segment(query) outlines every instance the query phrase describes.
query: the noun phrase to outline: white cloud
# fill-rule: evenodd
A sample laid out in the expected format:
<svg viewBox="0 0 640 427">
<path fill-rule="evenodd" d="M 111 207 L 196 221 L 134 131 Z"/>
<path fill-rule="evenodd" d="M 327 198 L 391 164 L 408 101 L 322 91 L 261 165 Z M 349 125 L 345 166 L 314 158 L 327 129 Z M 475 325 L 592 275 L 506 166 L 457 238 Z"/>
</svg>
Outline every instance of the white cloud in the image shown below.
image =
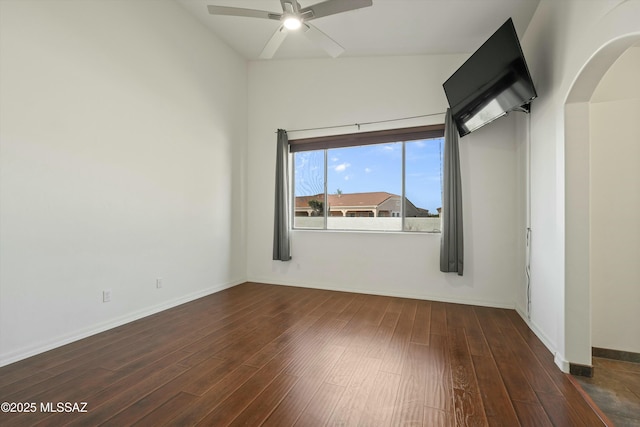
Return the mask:
<svg viewBox="0 0 640 427">
<path fill-rule="evenodd" d="M 369 173 L 372 172 L 372 169 L 367 167 L 366 169 L 365 167 L 365 173 Z"/>
<path fill-rule="evenodd" d="M 394 155 L 400 152 L 402 148 L 402 143 L 388 143 L 386 144 L 382 144 L 374 146 L 377 153 L 384 155 Z"/>
<path fill-rule="evenodd" d="M 333 169 L 337 172 L 344 172 L 347 168 L 351 166 L 350 163 L 341 163 L 343 164 L 336 165 Z"/>
</svg>

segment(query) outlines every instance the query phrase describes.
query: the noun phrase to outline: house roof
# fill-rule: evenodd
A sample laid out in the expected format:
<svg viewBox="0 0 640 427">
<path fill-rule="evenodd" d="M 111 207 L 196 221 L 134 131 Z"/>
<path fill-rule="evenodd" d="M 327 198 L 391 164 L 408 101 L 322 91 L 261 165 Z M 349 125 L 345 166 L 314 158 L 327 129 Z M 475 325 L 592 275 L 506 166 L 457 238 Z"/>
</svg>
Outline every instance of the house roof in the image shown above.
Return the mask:
<svg viewBox="0 0 640 427">
<path fill-rule="evenodd" d="M 337 195 L 338 194 L 330 194 L 327 196 L 329 206 L 336 208 L 343 207 L 374 207 L 379 205 L 391 197 L 401 197 L 397 195 L 385 192 L 364 192 L 362 193 L 353 193 Z M 309 200 L 323 200 L 323 194 L 316 194 L 318 195 L 296 197 L 296 208 L 309 208 Z"/>
</svg>

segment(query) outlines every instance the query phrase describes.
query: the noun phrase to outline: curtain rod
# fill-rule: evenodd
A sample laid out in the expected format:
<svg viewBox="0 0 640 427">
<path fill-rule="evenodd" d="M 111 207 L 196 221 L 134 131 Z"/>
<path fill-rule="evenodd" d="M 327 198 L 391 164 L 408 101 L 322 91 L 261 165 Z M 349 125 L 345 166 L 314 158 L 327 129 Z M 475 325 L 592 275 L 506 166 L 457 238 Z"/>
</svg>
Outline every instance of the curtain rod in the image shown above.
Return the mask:
<svg viewBox="0 0 640 427">
<path fill-rule="evenodd" d="M 441 112 L 437 113 L 434 113 L 422 115 L 391 119 L 359 123 L 339 125 L 313 128 L 302 129 L 286 130 L 287 133 L 293 132 L 312 131 L 317 130 L 334 129 L 338 128 L 356 126 L 360 131 L 360 126 L 364 125 L 368 125 L 382 123 L 407 120 L 411 119 L 427 117 L 445 114 L 447 112 Z"/>
</svg>

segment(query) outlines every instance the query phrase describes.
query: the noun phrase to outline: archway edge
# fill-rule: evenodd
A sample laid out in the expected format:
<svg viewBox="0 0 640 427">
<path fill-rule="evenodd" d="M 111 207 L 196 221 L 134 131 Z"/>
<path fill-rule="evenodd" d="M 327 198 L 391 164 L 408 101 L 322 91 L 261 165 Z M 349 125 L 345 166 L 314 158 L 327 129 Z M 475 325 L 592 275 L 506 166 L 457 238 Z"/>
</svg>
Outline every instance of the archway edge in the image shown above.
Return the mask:
<svg viewBox="0 0 640 427">
<path fill-rule="evenodd" d="M 636 44 L 640 39 L 640 32 L 624 35 L 610 41 L 603 45 L 588 59 L 580 70 L 570 89 L 566 99 L 565 104 L 589 102 L 594 91 L 604 75 L 618 58 L 629 48 Z"/>
<path fill-rule="evenodd" d="M 597 86 L 605 74 L 617 59 L 628 49 L 640 41 L 640 32 L 636 29 L 623 34 L 611 35 L 585 62 L 577 74 L 569 90 L 564 104 L 565 148 L 565 331 L 564 340 L 566 360 L 576 364 L 591 365 L 591 304 L 590 297 L 591 287 L 589 270 L 590 217 L 589 211 L 590 191 L 589 182 L 590 170 L 589 143 L 590 139 L 589 130 L 590 125 L 589 102 Z M 603 20 L 614 19 L 617 13 L 624 13 L 624 10 L 616 10 Z M 564 371 L 568 371 L 568 366 L 560 366 Z"/>
</svg>

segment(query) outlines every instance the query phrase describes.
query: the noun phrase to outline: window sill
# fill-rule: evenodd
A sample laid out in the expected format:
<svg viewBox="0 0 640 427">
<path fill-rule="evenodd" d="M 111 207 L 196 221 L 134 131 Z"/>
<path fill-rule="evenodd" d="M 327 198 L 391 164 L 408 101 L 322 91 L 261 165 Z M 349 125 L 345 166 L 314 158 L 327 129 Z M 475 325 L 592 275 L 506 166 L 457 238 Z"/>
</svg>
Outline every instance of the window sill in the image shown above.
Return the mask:
<svg viewBox="0 0 640 427">
<path fill-rule="evenodd" d="M 300 228 L 292 228 L 291 231 L 294 232 L 301 232 L 305 233 L 308 232 L 319 233 L 340 233 L 371 234 L 398 235 L 435 235 L 439 236 L 443 233 L 440 231 L 413 231 L 391 230 L 387 231 L 381 230 L 359 230 L 337 229 L 322 229 Z"/>
</svg>

